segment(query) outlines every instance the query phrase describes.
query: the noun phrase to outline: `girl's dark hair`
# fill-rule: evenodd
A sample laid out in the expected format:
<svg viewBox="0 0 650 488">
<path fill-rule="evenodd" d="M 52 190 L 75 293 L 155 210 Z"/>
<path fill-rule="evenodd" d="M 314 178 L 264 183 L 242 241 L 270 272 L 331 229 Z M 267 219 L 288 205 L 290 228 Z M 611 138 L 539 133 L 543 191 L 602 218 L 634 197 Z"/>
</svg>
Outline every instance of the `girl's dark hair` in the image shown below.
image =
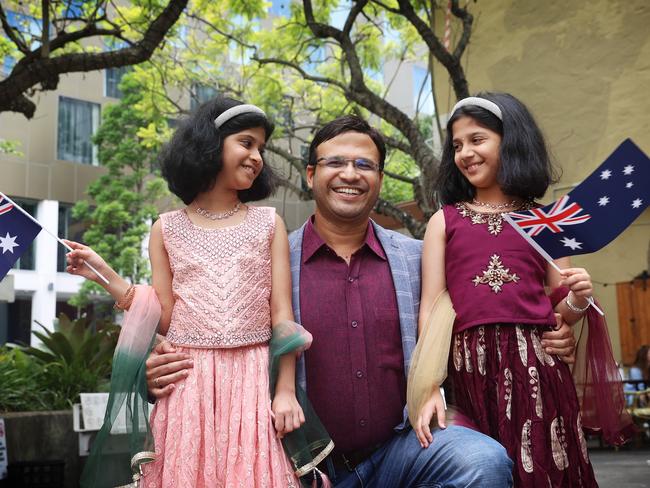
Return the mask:
<svg viewBox="0 0 650 488">
<path fill-rule="evenodd" d="M 500 163 L 497 180 L 502 190 L 506 195 L 526 200 L 541 198 L 545 193 L 549 185 L 557 181 L 557 173 L 551 161 L 542 133 L 528 109 L 518 100 L 510 94 L 482 92 L 475 95 L 493 102 L 501 109 L 503 121 L 489 111 L 477 106 L 464 106 L 456 110 L 447 122 L 447 131 L 439 170 L 435 187 L 441 202 L 447 204 L 470 200 L 475 197 L 475 189 L 461 173 L 454 162 L 455 151 L 453 145 L 453 133 L 452 128 L 455 121 L 464 116 L 471 117 L 480 125 L 499 134 L 502 138 L 499 150 Z"/>
<path fill-rule="evenodd" d="M 202 104 L 194 110 L 188 118 L 182 121 L 170 140 L 161 151 L 158 159 L 163 176 L 167 181 L 169 189 L 186 204 L 191 203 L 198 194 L 208 191 L 212 188 L 223 165 L 222 158 L 224 139 L 228 136 L 246 129 L 261 127 L 265 129 L 265 140 L 269 139 L 275 127 L 264 115 L 256 113 L 244 113 L 236 116 L 226 122 L 217 130 L 213 121 L 227 109 L 243 103 L 226 97 L 219 96 Z M 242 202 L 261 200 L 271 195 L 275 189 L 276 177 L 264 159 L 262 170 L 249 189 L 238 191 L 239 197 Z"/>
</svg>

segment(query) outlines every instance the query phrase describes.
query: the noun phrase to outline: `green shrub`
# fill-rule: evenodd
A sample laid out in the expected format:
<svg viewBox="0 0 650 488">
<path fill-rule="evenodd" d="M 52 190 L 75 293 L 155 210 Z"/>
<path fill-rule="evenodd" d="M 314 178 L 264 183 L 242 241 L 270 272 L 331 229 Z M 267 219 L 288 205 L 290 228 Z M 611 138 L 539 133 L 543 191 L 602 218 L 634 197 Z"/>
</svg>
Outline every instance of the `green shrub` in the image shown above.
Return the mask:
<svg viewBox="0 0 650 488">
<path fill-rule="evenodd" d="M 44 410 L 48 408 L 46 397 L 43 393 L 40 382 L 43 366 L 19 349 L 11 349 L 7 347 L 0 347 L 0 411 L 25 411 Z"/>
<path fill-rule="evenodd" d="M 62 313 L 55 323 L 54 331 L 48 330 L 40 324 L 44 332 L 33 332 L 43 343 L 38 347 L 27 347 L 10 349 L 4 348 L 4 352 L 0 355 L 0 410 L 16 411 L 21 410 L 54 410 L 71 408 L 72 404 L 79 402 L 79 393 L 84 392 L 108 391 L 112 360 L 120 328 L 115 324 L 108 322 L 102 322 L 91 327 L 88 319 L 83 318 L 72 321 Z"/>
</svg>

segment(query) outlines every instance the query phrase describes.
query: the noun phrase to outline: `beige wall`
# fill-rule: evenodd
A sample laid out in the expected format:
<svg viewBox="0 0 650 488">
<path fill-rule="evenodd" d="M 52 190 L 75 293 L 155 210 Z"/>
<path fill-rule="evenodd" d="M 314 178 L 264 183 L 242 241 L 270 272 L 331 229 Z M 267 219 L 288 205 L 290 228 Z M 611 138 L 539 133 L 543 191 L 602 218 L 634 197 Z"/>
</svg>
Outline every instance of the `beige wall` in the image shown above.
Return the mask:
<svg viewBox="0 0 650 488">
<path fill-rule="evenodd" d="M 57 137 L 58 105 L 59 95 L 96 103 L 103 104 L 115 100 L 104 96 L 104 71 L 92 72 L 94 73 L 75 74 L 62 77 L 58 90 L 41 93 L 34 98 L 37 108 L 33 118 L 29 121 L 21 114 L 6 112 L 0 113 L 0 138 L 20 142 L 20 149 L 24 156 L 0 154 L 0 187 L 2 191 L 14 196 L 37 199 L 48 199 L 71 203 L 84 198 L 87 184 L 105 171 L 99 167 L 73 162 L 57 160 Z"/>
<path fill-rule="evenodd" d="M 471 93 L 481 90 L 505 91 L 519 97 L 532 111 L 543 130 L 556 161 L 564 172 L 558 188 L 581 182 L 628 136 L 650 155 L 650 96 L 650 3 L 645 0 L 552 0 L 541 2 L 530 0 L 493 0 L 469 4 L 475 20 L 474 31 L 464 61 Z M 606 311 L 616 358 L 621 358 L 615 288 L 612 283 L 628 281 L 648 267 L 647 257 L 650 238 L 650 210 L 646 210 L 636 222 L 612 243 L 598 253 L 573 258 L 574 264 L 586 267 L 594 279 L 596 293 Z M 438 99 L 443 110 L 455 101 L 443 68 L 436 66 Z M 562 194 L 567 190 L 558 189 L 547 193 L 547 201 Z"/>
</svg>

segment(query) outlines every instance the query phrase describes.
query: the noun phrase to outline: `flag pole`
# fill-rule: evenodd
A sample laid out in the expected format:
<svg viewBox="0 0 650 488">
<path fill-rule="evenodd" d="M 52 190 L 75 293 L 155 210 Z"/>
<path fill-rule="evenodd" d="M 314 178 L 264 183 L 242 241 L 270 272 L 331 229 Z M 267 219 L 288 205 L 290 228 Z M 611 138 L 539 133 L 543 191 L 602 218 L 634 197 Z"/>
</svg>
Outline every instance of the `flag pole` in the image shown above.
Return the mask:
<svg viewBox="0 0 650 488">
<path fill-rule="evenodd" d="M 37 220 L 27 212 L 23 209 L 4 193 L 0 192 L 0 196 L 1 196 L 14 205 L 14 207 L 21 212 L 31 220 L 38 225 L 44 230 L 58 241 L 62 245 L 69 251 L 73 251 L 73 249 L 61 239 L 56 235 L 50 231 Z M 96 269 L 86 261 L 83 263 L 90 269 L 102 280 L 108 285 L 110 281 L 105 277 Z"/>
<path fill-rule="evenodd" d="M 540 253 L 554 269 L 561 273 L 562 270 L 559 267 L 554 261 L 552 257 L 535 241 L 520 227 L 516 224 L 508 214 L 502 214 L 502 217 L 539 253 Z M 590 306 L 591 306 L 602 316 L 604 316 L 604 312 L 596 305 L 592 297 L 588 297 L 587 299 Z"/>
</svg>

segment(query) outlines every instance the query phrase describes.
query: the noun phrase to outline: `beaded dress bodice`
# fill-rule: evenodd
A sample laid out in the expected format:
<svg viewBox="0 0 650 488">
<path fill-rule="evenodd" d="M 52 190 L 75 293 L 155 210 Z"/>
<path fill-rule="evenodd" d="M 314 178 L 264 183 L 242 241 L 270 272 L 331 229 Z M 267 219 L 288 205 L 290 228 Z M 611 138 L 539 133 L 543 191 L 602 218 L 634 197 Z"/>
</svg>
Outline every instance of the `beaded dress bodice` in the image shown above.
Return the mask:
<svg viewBox="0 0 650 488">
<path fill-rule="evenodd" d="M 249 207 L 247 215 L 241 224 L 221 229 L 204 229 L 193 224 L 184 209 L 161 214 L 163 241 L 168 255 L 172 274 L 172 292 L 175 300 L 167 339 L 173 344 L 197 347 L 232 348 L 266 342 L 271 338 L 270 296 L 271 292 L 271 246 L 275 225 L 275 209 L 268 207 Z"/>
</svg>

